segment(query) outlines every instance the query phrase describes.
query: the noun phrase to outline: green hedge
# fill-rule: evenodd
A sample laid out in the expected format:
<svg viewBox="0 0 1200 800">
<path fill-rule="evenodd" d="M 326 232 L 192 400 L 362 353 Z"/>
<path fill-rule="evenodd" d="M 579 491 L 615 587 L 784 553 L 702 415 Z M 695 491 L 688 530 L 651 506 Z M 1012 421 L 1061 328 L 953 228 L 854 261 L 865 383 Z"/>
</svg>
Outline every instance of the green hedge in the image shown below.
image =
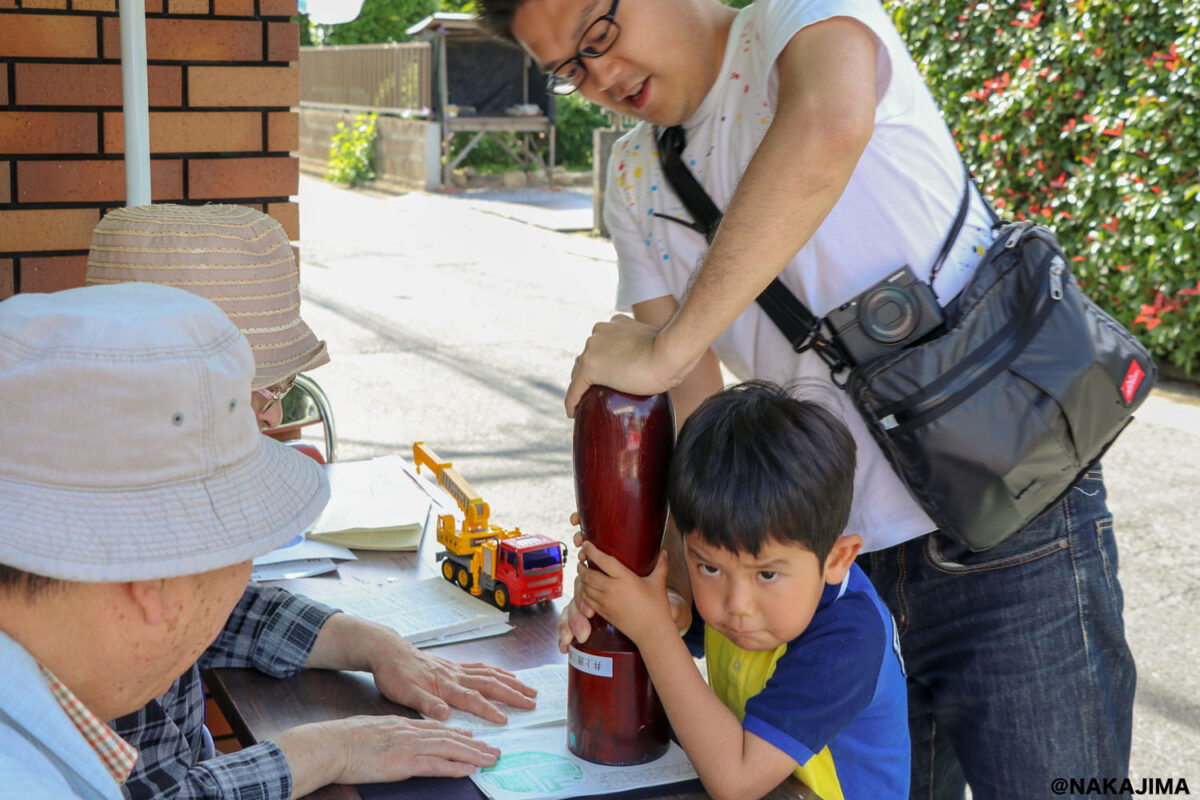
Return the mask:
<svg viewBox="0 0 1200 800">
<path fill-rule="evenodd" d="M 1033 218 L 1054 228 L 1074 261 L 1073 269 L 1082 286 L 1097 302 L 1135 330 L 1159 359 L 1193 373 L 1200 362 L 1200 230 L 1200 176 L 1200 82 L 1196 73 L 1200 47 L 1200 0 L 1075 0 L 1071 2 L 983 2 L 963 0 L 891 0 L 886 4 L 941 106 L 969 165 L 1004 217 Z"/>
</svg>

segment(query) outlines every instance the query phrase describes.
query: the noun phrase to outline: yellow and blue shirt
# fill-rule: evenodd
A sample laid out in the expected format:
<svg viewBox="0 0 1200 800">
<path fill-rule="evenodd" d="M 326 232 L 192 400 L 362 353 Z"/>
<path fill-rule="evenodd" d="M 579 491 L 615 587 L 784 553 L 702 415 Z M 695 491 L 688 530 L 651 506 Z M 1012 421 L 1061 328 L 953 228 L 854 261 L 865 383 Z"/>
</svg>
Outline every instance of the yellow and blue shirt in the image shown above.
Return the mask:
<svg viewBox="0 0 1200 800">
<path fill-rule="evenodd" d="M 812 622 L 800 636 L 771 651 L 749 651 L 741 649 L 710 627 L 705 627 L 705 650 L 710 685 L 719 698 L 742 719 L 743 727 L 793 757 L 799 765 L 795 776 L 826 800 L 904 800 L 909 794 L 910 752 L 905 679 L 892 617 L 859 567 L 854 565 L 841 585 L 826 586 Z"/>
</svg>

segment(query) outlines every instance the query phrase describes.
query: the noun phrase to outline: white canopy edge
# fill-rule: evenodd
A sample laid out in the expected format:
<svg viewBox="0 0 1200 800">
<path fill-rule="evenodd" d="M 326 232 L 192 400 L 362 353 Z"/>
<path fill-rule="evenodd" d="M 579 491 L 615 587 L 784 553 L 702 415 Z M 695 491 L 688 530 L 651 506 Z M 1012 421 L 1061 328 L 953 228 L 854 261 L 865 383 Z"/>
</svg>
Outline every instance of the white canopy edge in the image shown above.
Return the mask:
<svg viewBox="0 0 1200 800">
<path fill-rule="evenodd" d="M 125 169 L 126 187 L 126 205 L 132 206 L 151 204 L 149 138 L 147 60 L 144 0 L 119 0 L 119 10 L 123 91 Z"/>
</svg>

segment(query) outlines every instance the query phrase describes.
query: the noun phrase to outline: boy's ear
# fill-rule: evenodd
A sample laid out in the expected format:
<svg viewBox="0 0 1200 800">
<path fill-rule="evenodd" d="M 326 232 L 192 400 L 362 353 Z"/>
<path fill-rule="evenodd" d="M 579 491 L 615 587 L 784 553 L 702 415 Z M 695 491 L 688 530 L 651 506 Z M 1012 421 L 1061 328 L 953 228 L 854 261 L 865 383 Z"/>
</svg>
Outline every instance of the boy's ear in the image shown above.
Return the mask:
<svg viewBox="0 0 1200 800">
<path fill-rule="evenodd" d="M 827 584 L 840 584 L 845 578 L 856 557 L 863 545 L 862 537 L 857 534 L 842 535 L 836 540 L 825 561 L 824 577 Z"/>
</svg>

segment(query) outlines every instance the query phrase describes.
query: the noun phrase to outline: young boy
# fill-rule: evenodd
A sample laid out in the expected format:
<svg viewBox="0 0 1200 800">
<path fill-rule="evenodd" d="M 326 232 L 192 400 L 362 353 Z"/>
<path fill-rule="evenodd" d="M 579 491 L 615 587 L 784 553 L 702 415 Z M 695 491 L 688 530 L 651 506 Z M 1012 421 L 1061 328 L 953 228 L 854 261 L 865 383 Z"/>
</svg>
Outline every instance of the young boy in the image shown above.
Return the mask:
<svg viewBox="0 0 1200 800">
<path fill-rule="evenodd" d="M 676 629 L 667 597 L 665 552 L 652 574 L 643 579 L 587 542 L 582 549 L 591 566 L 580 566 L 580 595 L 586 603 L 625 633 L 639 648 L 679 740 L 713 798 L 760 797 L 793 773 L 826 800 L 898 800 L 909 795 L 909 744 L 905 683 L 891 616 L 854 560 L 863 542 L 857 534 L 841 536 L 849 514 L 855 464 L 854 440 L 841 422 L 819 405 L 794 399 L 774 384 L 750 381 L 710 397 L 688 419 L 680 433 L 668 483 L 670 508 L 683 537 L 695 606 L 704 622 L 709 687 L 704 683 Z"/>
</svg>

